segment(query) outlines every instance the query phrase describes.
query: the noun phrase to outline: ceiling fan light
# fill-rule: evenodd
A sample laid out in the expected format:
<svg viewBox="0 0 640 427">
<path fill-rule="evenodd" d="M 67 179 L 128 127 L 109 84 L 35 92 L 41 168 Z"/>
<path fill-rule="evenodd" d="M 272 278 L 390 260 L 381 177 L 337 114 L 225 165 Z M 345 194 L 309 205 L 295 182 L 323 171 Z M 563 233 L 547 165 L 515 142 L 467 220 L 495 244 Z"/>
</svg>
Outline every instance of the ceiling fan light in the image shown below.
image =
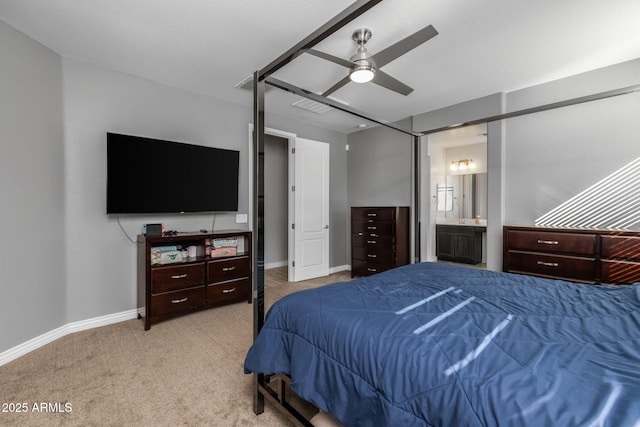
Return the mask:
<svg viewBox="0 0 640 427">
<path fill-rule="evenodd" d="M 358 65 L 352 68 L 350 75 L 351 80 L 356 83 L 364 83 L 368 82 L 372 80 L 374 76 L 374 69 L 371 65 L 367 64 L 361 64 L 363 65 Z"/>
</svg>

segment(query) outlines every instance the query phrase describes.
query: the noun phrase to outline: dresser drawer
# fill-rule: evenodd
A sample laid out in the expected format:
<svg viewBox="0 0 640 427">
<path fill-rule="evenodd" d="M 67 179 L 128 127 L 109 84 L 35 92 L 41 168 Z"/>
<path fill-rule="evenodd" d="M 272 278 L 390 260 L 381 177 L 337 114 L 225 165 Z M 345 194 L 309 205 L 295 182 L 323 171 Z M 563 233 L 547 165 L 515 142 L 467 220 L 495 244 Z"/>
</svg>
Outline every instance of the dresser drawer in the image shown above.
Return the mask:
<svg viewBox="0 0 640 427">
<path fill-rule="evenodd" d="M 352 208 L 352 214 L 351 216 L 353 220 L 364 220 L 387 221 L 393 221 L 394 219 L 395 208 L 387 208 L 381 207 L 379 208 Z"/>
<path fill-rule="evenodd" d="M 367 276 L 379 273 L 393 268 L 392 266 L 375 264 L 367 261 L 354 259 L 352 261 L 352 274 L 359 276 Z"/>
<path fill-rule="evenodd" d="M 375 250 L 393 250 L 393 244 L 394 242 L 392 237 L 382 236 L 353 235 L 352 236 L 352 245 L 355 247 L 360 247 L 369 248 Z"/>
<path fill-rule="evenodd" d="M 244 299 L 248 300 L 251 288 L 251 281 L 247 278 L 216 284 L 211 284 L 207 286 L 207 298 L 208 304 L 214 304 L 236 300 Z"/>
<path fill-rule="evenodd" d="M 374 234 L 381 236 L 392 236 L 394 232 L 393 227 L 393 223 L 389 222 L 377 221 L 372 220 L 370 221 L 352 221 L 352 233 Z"/>
<path fill-rule="evenodd" d="M 602 258 L 608 258 L 639 261 L 640 261 L 640 237 L 622 236 L 602 236 L 601 244 Z"/>
<path fill-rule="evenodd" d="M 539 253 L 515 251 L 508 251 L 509 263 L 509 271 L 556 278 L 569 278 L 573 280 L 595 283 L 597 275 L 597 263 L 595 258 L 577 257 Z"/>
<path fill-rule="evenodd" d="M 546 252 L 561 253 L 581 255 L 595 255 L 597 238 L 595 234 L 563 233 L 558 232 L 536 231 L 509 230 L 507 246 L 510 249 L 540 252 Z"/>
<path fill-rule="evenodd" d="M 640 282 L 640 263 L 636 262 L 624 261 L 602 260 L 601 263 L 601 282 L 605 284 L 630 284 Z"/>
<path fill-rule="evenodd" d="M 152 295 L 151 297 L 150 316 L 156 316 L 197 308 L 205 305 L 206 301 L 206 294 L 204 285 L 198 287 L 160 294 Z"/>
<path fill-rule="evenodd" d="M 355 247 L 354 246 L 352 255 L 354 259 L 365 261 L 372 264 L 389 265 L 389 266 L 394 265 L 394 254 L 393 252 L 377 250 L 375 248 Z"/>
<path fill-rule="evenodd" d="M 204 263 L 196 263 L 198 264 L 179 265 L 164 267 L 155 267 L 151 269 L 151 275 L 152 293 L 163 292 L 182 289 L 204 284 L 205 276 L 205 270 Z"/>
<path fill-rule="evenodd" d="M 237 257 L 239 258 L 234 258 L 212 261 L 207 262 L 207 271 L 208 283 L 226 281 L 241 278 L 248 277 L 250 270 L 250 263 L 248 257 Z"/>
</svg>

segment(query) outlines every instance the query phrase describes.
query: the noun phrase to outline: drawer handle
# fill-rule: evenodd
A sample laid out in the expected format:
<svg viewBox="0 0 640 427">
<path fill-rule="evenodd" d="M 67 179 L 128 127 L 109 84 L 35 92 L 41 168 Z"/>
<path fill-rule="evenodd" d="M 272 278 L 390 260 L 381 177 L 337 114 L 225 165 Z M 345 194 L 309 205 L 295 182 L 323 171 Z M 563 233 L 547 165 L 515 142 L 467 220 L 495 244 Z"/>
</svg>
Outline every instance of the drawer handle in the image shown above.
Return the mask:
<svg viewBox="0 0 640 427">
<path fill-rule="evenodd" d="M 361 232 L 358 233 L 359 236 L 363 236 L 365 234 Z"/>
<path fill-rule="evenodd" d="M 370 237 L 379 237 L 379 235 L 372 233 L 371 232 Z"/>
<path fill-rule="evenodd" d="M 182 274 L 180 275 L 174 275 L 170 277 L 173 279 L 182 279 L 187 277 L 187 274 Z"/>
<path fill-rule="evenodd" d="M 231 266 L 233 267 L 225 267 L 221 269 L 225 272 L 226 272 L 235 270 L 236 266 Z"/>
<path fill-rule="evenodd" d="M 373 254 L 368 254 L 367 256 L 370 258 L 377 258 L 377 255 Z"/>
<path fill-rule="evenodd" d="M 375 230 L 378 228 L 375 226 L 369 226 L 371 227 L 367 227 L 367 229 L 371 230 Z"/>
<path fill-rule="evenodd" d="M 546 240 L 537 240 L 537 243 L 541 244 L 554 245 L 558 245 L 559 243 L 558 241 Z"/>
<path fill-rule="evenodd" d="M 226 294 L 227 293 L 231 293 L 236 291 L 236 288 L 232 288 L 230 289 L 223 289 L 223 291 L 222 292 Z"/>
<path fill-rule="evenodd" d="M 370 272 L 377 272 L 377 269 L 373 268 L 368 268 L 366 269 Z"/>
<path fill-rule="evenodd" d="M 188 299 L 186 296 L 185 298 L 172 300 L 171 303 L 174 304 L 179 304 L 187 301 Z"/>
<path fill-rule="evenodd" d="M 366 215 L 369 217 L 375 217 L 378 215 L 375 213 L 370 213 Z"/>
<path fill-rule="evenodd" d="M 367 240 L 367 243 L 371 244 L 375 244 L 378 243 L 374 240 Z"/>
<path fill-rule="evenodd" d="M 549 262 L 537 261 L 538 266 L 539 265 L 553 267 L 557 267 L 560 265 L 557 263 L 553 262 Z"/>
</svg>

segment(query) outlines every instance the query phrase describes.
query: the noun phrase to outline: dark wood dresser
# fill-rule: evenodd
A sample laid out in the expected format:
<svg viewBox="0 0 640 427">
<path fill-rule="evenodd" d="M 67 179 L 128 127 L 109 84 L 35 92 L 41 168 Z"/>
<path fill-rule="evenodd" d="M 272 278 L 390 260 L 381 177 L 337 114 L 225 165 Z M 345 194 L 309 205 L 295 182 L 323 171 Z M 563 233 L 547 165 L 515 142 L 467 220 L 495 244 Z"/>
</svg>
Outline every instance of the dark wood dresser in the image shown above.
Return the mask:
<svg viewBox="0 0 640 427">
<path fill-rule="evenodd" d="M 572 281 L 591 284 L 625 284 L 640 282 L 640 232 L 586 229 L 575 229 L 505 226 L 503 230 L 503 271 Z"/>
<path fill-rule="evenodd" d="M 409 207 L 351 207 L 351 276 L 366 276 L 374 274 L 409 263 L 410 244 L 409 239 Z"/>
<path fill-rule="evenodd" d="M 162 236 L 154 237 L 138 235 L 138 316 L 143 319 L 145 330 L 149 330 L 153 323 L 197 310 L 240 301 L 252 302 L 251 287 L 252 278 L 251 265 L 251 232 L 243 230 L 228 230 L 211 233 L 179 233 L 173 236 Z M 186 248 L 192 246 L 196 251 L 195 256 L 182 258 L 174 262 L 163 262 L 162 258 L 154 259 L 154 249 L 170 247 Z M 239 241 L 233 253 L 219 255 L 207 252 L 214 239 L 230 239 Z"/>
</svg>

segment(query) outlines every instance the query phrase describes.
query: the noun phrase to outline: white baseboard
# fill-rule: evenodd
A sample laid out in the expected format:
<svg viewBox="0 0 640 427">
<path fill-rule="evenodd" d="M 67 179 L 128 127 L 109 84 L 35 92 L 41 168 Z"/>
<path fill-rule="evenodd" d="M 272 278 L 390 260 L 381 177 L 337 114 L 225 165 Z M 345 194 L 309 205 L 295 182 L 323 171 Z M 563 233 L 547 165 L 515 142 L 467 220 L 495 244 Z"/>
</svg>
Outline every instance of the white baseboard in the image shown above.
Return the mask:
<svg viewBox="0 0 640 427">
<path fill-rule="evenodd" d="M 266 263 L 264 267 L 265 270 L 275 268 L 283 267 L 288 265 L 288 261 L 284 260 L 286 261 L 280 261 L 276 262 Z"/>
<path fill-rule="evenodd" d="M 288 265 L 288 261 L 284 260 L 286 261 L 282 261 L 270 263 L 266 263 L 264 267 L 265 270 L 287 266 Z M 341 265 L 343 266 L 339 266 L 331 267 L 329 269 L 329 274 L 331 274 L 347 270 L 348 271 L 352 270 L 350 265 Z"/>
<path fill-rule="evenodd" d="M 69 334 L 89 329 L 121 322 L 124 321 L 137 318 L 138 310 L 135 309 L 71 323 L 70 323 L 57 328 L 10 349 L 0 353 L 0 366 L 5 364 L 43 346 Z"/>
<path fill-rule="evenodd" d="M 330 274 L 337 273 L 343 271 L 349 271 L 351 270 L 351 266 L 349 265 L 344 265 L 340 266 L 330 267 L 329 272 Z"/>
<path fill-rule="evenodd" d="M 130 310 L 76 322 L 69 323 L 27 341 L 1 353 L 0 354 L 0 366 L 8 363 L 30 352 L 69 334 L 137 318 L 138 312 L 138 308 Z M 334 266 L 329 269 L 330 274 L 352 269 L 350 265 Z M 265 264 L 265 269 L 281 267 L 288 265 L 287 261 Z"/>
</svg>

